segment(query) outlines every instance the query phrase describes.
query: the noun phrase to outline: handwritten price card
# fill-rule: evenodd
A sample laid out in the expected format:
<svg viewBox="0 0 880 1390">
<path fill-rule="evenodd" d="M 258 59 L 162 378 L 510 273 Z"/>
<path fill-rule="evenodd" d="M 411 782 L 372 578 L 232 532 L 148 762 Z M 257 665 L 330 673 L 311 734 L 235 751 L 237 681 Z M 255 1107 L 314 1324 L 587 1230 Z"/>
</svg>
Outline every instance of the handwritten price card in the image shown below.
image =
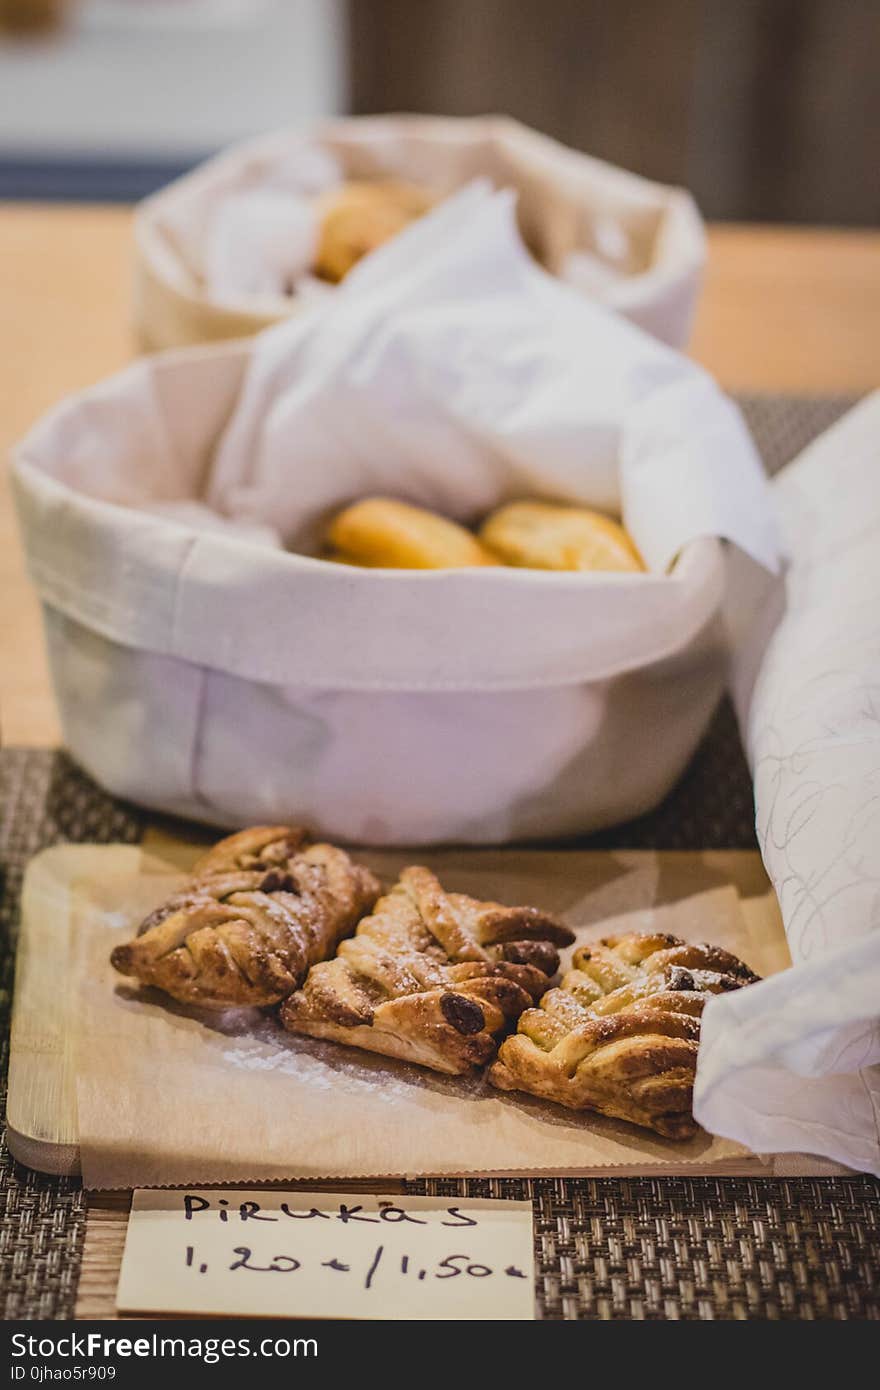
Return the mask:
<svg viewBox="0 0 880 1390">
<path fill-rule="evenodd" d="M 258 1316 L 424 1319 L 531 1319 L 534 1315 L 532 1210 L 529 1202 L 347 1194 L 204 1189 L 183 1191 L 135 1191 L 117 1294 L 120 1311 Z"/>
</svg>

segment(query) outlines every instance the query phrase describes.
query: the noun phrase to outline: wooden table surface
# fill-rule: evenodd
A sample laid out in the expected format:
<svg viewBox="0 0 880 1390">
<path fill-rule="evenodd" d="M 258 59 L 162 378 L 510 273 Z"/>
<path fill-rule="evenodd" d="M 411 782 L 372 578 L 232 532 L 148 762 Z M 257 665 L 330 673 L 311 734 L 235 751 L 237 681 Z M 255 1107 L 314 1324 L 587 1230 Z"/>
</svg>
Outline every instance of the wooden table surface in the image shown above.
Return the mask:
<svg viewBox="0 0 880 1390">
<path fill-rule="evenodd" d="M 692 339 L 692 354 L 730 390 L 819 394 L 867 391 L 879 385 L 877 347 L 880 337 L 880 234 L 727 225 L 710 228 L 708 271 Z M 133 355 L 129 323 L 130 212 L 122 207 L 0 206 L 0 449 L 4 454 L 36 418 L 62 395 L 92 382 L 123 365 Z M 4 471 L 0 489 L 0 724 L 4 743 L 54 746 L 61 738 L 48 681 L 36 603 L 26 581 Z M 126 1195 L 91 1199 L 77 1313 L 81 1317 L 111 1317 L 128 1204 Z"/>
</svg>

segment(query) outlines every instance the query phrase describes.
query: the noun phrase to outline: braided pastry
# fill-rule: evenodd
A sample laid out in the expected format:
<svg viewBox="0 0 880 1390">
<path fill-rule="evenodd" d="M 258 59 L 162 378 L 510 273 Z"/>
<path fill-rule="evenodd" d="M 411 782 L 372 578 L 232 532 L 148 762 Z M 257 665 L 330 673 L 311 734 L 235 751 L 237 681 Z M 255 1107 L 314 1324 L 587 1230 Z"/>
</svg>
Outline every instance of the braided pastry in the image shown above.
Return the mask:
<svg viewBox="0 0 880 1390">
<path fill-rule="evenodd" d="M 649 1128 L 668 1138 L 683 1139 L 697 1132 L 691 1109 L 702 1009 L 710 995 L 746 986 L 758 978 L 741 960 L 719 947 L 687 943 L 672 935 L 629 933 L 578 949 L 560 987 L 545 993 L 540 1007 L 521 1014 L 516 1035 L 505 1040 L 488 1076 L 501 1089 L 527 1091 L 577 1110 L 592 1110 Z"/>
<path fill-rule="evenodd" d="M 451 1074 L 466 1073 L 483 1065 L 496 1055 L 496 1036 L 543 992 L 560 964 L 556 947 L 574 940 L 569 930 L 533 907 L 508 907 L 444 891 L 436 877 L 425 867 L 404 868 L 395 887 L 376 904 L 374 914 L 361 922 L 354 937 L 339 944 L 335 959 L 313 966 L 302 989 L 285 1000 L 280 1018 L 288 1030 L 343 1042 Z"/>
<path fill-rule="evenodd" d="M 345 852 L 329 844 L 308 844 L 303 829 L 279 826 L 251 828 L 223 839 L 195 864 L 189 884 L 143 921 L 136 939 L 114 949 L 110 961 L 117 970 L 159 988 L 184 1003 L 208 1007 L 267 1006 L 277 1003 L 301 984 L 310 966 L 330 955 L 338 942 L 375 903 L 381 887 L 371 872 L 353 863 Z"/>
</svg>

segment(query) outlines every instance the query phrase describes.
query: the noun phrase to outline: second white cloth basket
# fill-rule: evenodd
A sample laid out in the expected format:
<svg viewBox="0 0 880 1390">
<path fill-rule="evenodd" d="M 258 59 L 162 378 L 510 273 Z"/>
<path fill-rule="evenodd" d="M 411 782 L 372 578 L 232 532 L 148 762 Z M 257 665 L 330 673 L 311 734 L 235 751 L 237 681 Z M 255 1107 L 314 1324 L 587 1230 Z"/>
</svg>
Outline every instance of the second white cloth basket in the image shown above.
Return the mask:
<svg viewBox="0 0 880 1390">
<path fill-rule="evenodd" d="M 676 348 L 686 343 L 705 259 L 705 231 L 692 197 L 684 190 L 655 183 L 564 146 L 507 118 L 489 117 L 469 119 L 395 115 L 330 121 L 306 130 L 279 131 L 237 144 L 141 203 L 135 219 L 135 323 L 142 343 L 148 351 L 247 335 L 277 323 L 301 307 L 302 296 L 281 293 L 241 294 L 207 284 L 205 254 L 215 217 L 231 201 L 271 191 L 308 189 L 323 173 L 314 164 L 329 160 L 344 178 L 400 177 L 426 183 L 445 197 L 477 177 L 517 191 L 521 225 L 547 268 L 577 284 L 588 283 L 591 296 Z M 598 283 L 589 267 L 603 264 L 603 250 L 612 252 L 622 272 Z M 295 224 L 284 233 L 266 228 L 270 243 L 280 235 L 296 239 Z M 250 227 L 260 211 L 243 206 L 244 225 Z M 239 246 L 242 258 L 257 253 L 257 243 Z"/>
</svg>

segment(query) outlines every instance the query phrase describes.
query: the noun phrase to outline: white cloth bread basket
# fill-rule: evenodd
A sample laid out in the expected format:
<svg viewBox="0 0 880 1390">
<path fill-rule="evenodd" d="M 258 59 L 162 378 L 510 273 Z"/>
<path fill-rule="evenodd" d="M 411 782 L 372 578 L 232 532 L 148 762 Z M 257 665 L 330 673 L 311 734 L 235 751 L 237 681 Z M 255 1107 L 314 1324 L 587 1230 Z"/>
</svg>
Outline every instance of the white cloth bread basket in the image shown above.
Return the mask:
<svg viewBox="0 0 880 1390">
<path fill-rule="evenodd" d="M 697 744 L 722 690 L 726 656 L 721 612 L 726 562 L 716 538 L 697 539 L 686 546 L 669 575 L 573 574 L 507 570 L 413 572 L 356 570 L 250 542 L 230 529 L 195 530 L 169 515 L 142 510 L 200 496 L 214 445 L 232 410 L 251 351 L 247 342 L 160 354 L 62 403 L 35 428 L 17 451 L 13 474 L 28 564 L 42 602 L 51 668 L 67 746 L 108 791 L 155 808 L 221 825 L 303 820 L 321 833 L 372 844 L 479 843 L 574 835 L 648 811 L 673 786 Z"/>
<path fill-rule="evenodd" d="M 298 296 L 245 297 L 208 294 L 197 261 L 212 210 L 228 194 L 254 188 L 284 160 L 311 146 L 335 156 L 346 177 L 396 176 L 428 183 L 445 195 L 480 176 L 517 190 L 520 223 L 526 239 L 549 270 L 558 273 L 570 252 L 595 252 L 605 229 L 621 247 L 629 271 L 595 291 L 598 300 L 674 347 L 685 345 L 705 260 L 705 232 L 692 197 L 684 190 L 655 183 L 568 148 L 509 119 L 494 117 L 466 119 L 413 116 L 382 116 L 331 121 L 310 129 L 275 132 L 235 145 L 141 203 L 135 218 L 135 327 L 144 349 L 153 350 L 244 336 L 270 326 L 299 309 Z"/>
</svg>

